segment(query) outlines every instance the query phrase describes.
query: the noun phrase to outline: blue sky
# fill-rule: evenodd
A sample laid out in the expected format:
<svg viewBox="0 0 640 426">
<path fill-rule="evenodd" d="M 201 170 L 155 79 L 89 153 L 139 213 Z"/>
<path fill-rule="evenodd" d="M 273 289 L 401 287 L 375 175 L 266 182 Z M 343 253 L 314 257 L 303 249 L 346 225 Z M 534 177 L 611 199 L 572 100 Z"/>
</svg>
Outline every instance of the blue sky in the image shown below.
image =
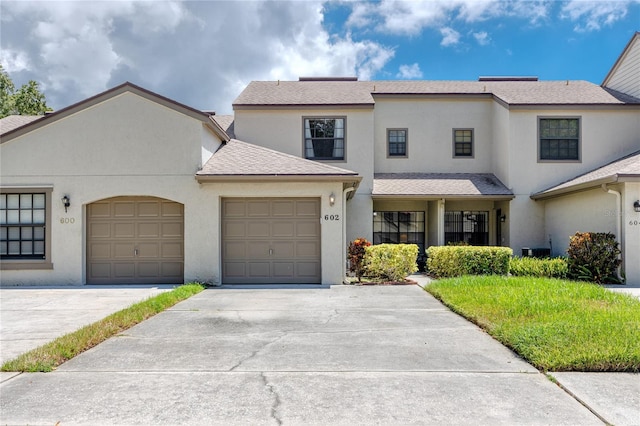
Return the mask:
<svg viewBox="0 0 640 426">
<path fill-rule="evenodd" d="M 0 2 L 0 63 L 18 85 L 32 79 L 39 82 L 52 108 L 59 109 L 126 81 L 131 82 L 196 108 L 230 114 L 232 101 L 251 80 L 296 79 L 300 76 L 357 75 L 361 80 L 382 79 L 475 80 L 480 76 L 528 75 L 545 80 L 587 80 L 599 85 L 634 33 L 640 30 L 640 0 L 591 1 L 587 0 L 553 1 L 478 0 L 350 1 L 128 1 L 4 1 Z"/>
</svg>

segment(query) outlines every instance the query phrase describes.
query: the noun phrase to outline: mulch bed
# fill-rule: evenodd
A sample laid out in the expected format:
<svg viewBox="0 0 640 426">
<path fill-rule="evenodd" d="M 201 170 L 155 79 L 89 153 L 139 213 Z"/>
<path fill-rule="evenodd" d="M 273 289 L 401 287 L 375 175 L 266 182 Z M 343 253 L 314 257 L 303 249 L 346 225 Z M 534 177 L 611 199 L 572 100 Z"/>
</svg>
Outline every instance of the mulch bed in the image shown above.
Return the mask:
<svg viewBox="0 0 640 426">
<path fill-rule="evenodd" d="M 408 279 L 403 280 L 405 281 L 386 281 L 382 282 L 378 281 L 365 281 L 359 282 L 355 281 L 349 284 L 354 285 L 415 285 L 419 284 L 415 281 Z"/>
</svg>

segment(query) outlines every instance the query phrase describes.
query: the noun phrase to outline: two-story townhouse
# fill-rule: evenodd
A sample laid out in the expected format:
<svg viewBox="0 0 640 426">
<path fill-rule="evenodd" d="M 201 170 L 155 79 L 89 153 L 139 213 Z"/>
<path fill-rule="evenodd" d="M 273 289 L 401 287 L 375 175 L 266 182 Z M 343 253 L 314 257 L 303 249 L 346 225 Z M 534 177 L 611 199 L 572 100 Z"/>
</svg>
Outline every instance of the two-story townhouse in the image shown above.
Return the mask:
<svg viewBox="0 0 640 426">
<path fill-rule="evenodd" d="M 417 243 L 421 248 L 455 242 L 512 246 L 517 255 L 523 247 L 544 248 L 557 255 L 565 252 L 569 236 L 578 231 L 614 232 L 622 245 L 625 274 L 630 282 L 640 283 L 640 46 L 640 36 L 636 33 L 601 86 L 581 81 L 544 82 L 533 78 L 483 78 L 478 81 L 358 81 L 353 78 L 310 78 L 297 81 L 251 82 L 235 101 L 233 117 L 207 114 L 127 83 L 44 117 L 10 117 L 0 120 L 0 281 L 5 285 L 124 283 L 169 283 L 196 280 L 218 283 L 339 283 L 345 275 L 345 250 L 349 240 L 364 236 L 376 242 Z"/>
</svg>

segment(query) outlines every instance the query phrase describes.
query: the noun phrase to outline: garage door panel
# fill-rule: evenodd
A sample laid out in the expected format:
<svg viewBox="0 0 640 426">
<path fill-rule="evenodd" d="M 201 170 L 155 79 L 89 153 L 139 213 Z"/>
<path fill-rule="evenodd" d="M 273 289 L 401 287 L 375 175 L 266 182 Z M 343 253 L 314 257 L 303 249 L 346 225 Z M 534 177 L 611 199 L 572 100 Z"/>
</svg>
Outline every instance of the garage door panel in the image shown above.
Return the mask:
<svg viewBox="0 0 640 426">
<path fill-rule="evenodd" d="M 88 256 L 94 259 L 108 259 L 112 257 L 111 250 L 111 243 L 92 243 L 89 247 L 89 251 Z"/>
<path fill-rule="evenodd" d="M 135 237 L 135 224 L 132 222 L 118 222 L 112 224 L 113 233 L 112 237 L 117 238 L 124 238 L 129 239 Z"/>
<path fill-rule="evenodd" d="M 248 256 L 248 259 L 261 259 L 268 258 L 270 253 L 270 245 L 268 241 L 245 241 L 246 252 Z"/>
<path fill-rule="evenodd" d="M 135 216 L 135 203 L 132 201 L 117 201 L 113 203 L 113 218 L 131 218 Z"/>
<path fill-rule="evenodd" d="M 247 223 L 247 238 L 259 238 L 261 237 L 266 238 L 270 237 L 270 222 L 266 221 L 256 221 Z"/>
<path fill-rule="evenodd" d="M 116 197 L 87 205 L 87 283 L 98 284 L 171 283 L 182 283 L 184 279 L 184 231 L 183 206 L 177 203 L 152 197 Z"/>
<path fill-rule="evenodd" d="M 231 284 L 242 283 L 255 284 L 266 283 L 321 283 L 320 254 L 320 199 L 291 199 L 275 198 L 247 199 L 222 199 L 222 234 L 223 282 Z"/>
<path fill-rule="evenodd" d="M 295 236 L 300 237 L 319 238 L 320 234 L 320 224 L 318 220 L 313 221 L 300 221 L 295 224 Z"/>
<path fill-rule="evenodd" d="M 161 225 L 161 230 L 160 238 L 178 238 L 182 239 L 184 231 L 183 230 L 183 222 L 163 222 Z"/>
<path fill-rule="evenodd" d="M 145 201 L 137 203 L 137 207 L 138 217 L 152 218 L 156 218 L 160 216 L 160 203 L 157 201 Z"/>
<path fill-rule="evenodd" d="M 271 236 L 275 238 L 291 238 L 295 237 L 295 232 L 296 224 L 288 221 L 287 222 L 283 221 L 278 221 L 273 223 L 271 232 Z"/>
<path fill-rule="evenodd" d="M 292 240 L 288 241 L 275 241 L 271 243 L 272 251 L 272 257 L 278 259 L 282 259 L 283 258 L 288 259 L 292 259 L 296 256 L 296 252 L 295 245 L 296 247 L 296 242 Z"/>
<path fill-rule="evenodd" d="M 293 278 L 295 275 L 295 262 L 273 262 L 273 276 L 277 278 Z"/>
<path fill-rule="evenodd" d="M 88 228 L 88 237 L 92 239 L 103 238 L 111 238 L 111 223 L 91 223 Z"/>
<path fill-rule="evenodd" d="M 293 217 L 295 214 L 295 202 L 290 200 L 284 200 L 280 201 L 272 201 L 272 217 Z"/>
<path fill-rule="evenodd" d="M 150 222 L 148 223 L 144 222 L 138 224 L 137 234 L 136 236 L 140 238 L 160 238 L 160 226 L 162 225 L 157 222 Z"/>
<path fill-rule="evenodd" d="M 266 217 L 270 216 L 270 202 L 265 200 L 266 201 L 249 201 L 247 204 L 247 217 Z"/>
<path fill-rule="evenodd" d="M 271 276 L 270 266 L 270 262 L 252 262 L 247 265 L 248 276 L 252 278 L 267 278 Z"/>
</svg>

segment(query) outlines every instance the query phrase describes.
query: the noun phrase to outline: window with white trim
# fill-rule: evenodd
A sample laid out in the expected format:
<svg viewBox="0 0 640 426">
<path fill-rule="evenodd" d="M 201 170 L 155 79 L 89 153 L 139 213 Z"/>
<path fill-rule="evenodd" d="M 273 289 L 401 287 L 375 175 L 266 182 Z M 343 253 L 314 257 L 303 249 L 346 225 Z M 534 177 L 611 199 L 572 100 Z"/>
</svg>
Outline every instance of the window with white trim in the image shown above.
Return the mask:
<svg viewBox="0 0 640 426">
<path fill-rule="evenodd" d="M 304 152 L 305 158 L 313 160 L 345 160 L 345 130 L 346 118 L 331 118 L 304 118 Z"/>
<path fill-rule="evenodd" d="M 563 161 L 575 161 L 580 160 L 580 118 L 539 118 L 539 160 L 546 161 L 552 161 L 556 160 Z"/>
</svg>

